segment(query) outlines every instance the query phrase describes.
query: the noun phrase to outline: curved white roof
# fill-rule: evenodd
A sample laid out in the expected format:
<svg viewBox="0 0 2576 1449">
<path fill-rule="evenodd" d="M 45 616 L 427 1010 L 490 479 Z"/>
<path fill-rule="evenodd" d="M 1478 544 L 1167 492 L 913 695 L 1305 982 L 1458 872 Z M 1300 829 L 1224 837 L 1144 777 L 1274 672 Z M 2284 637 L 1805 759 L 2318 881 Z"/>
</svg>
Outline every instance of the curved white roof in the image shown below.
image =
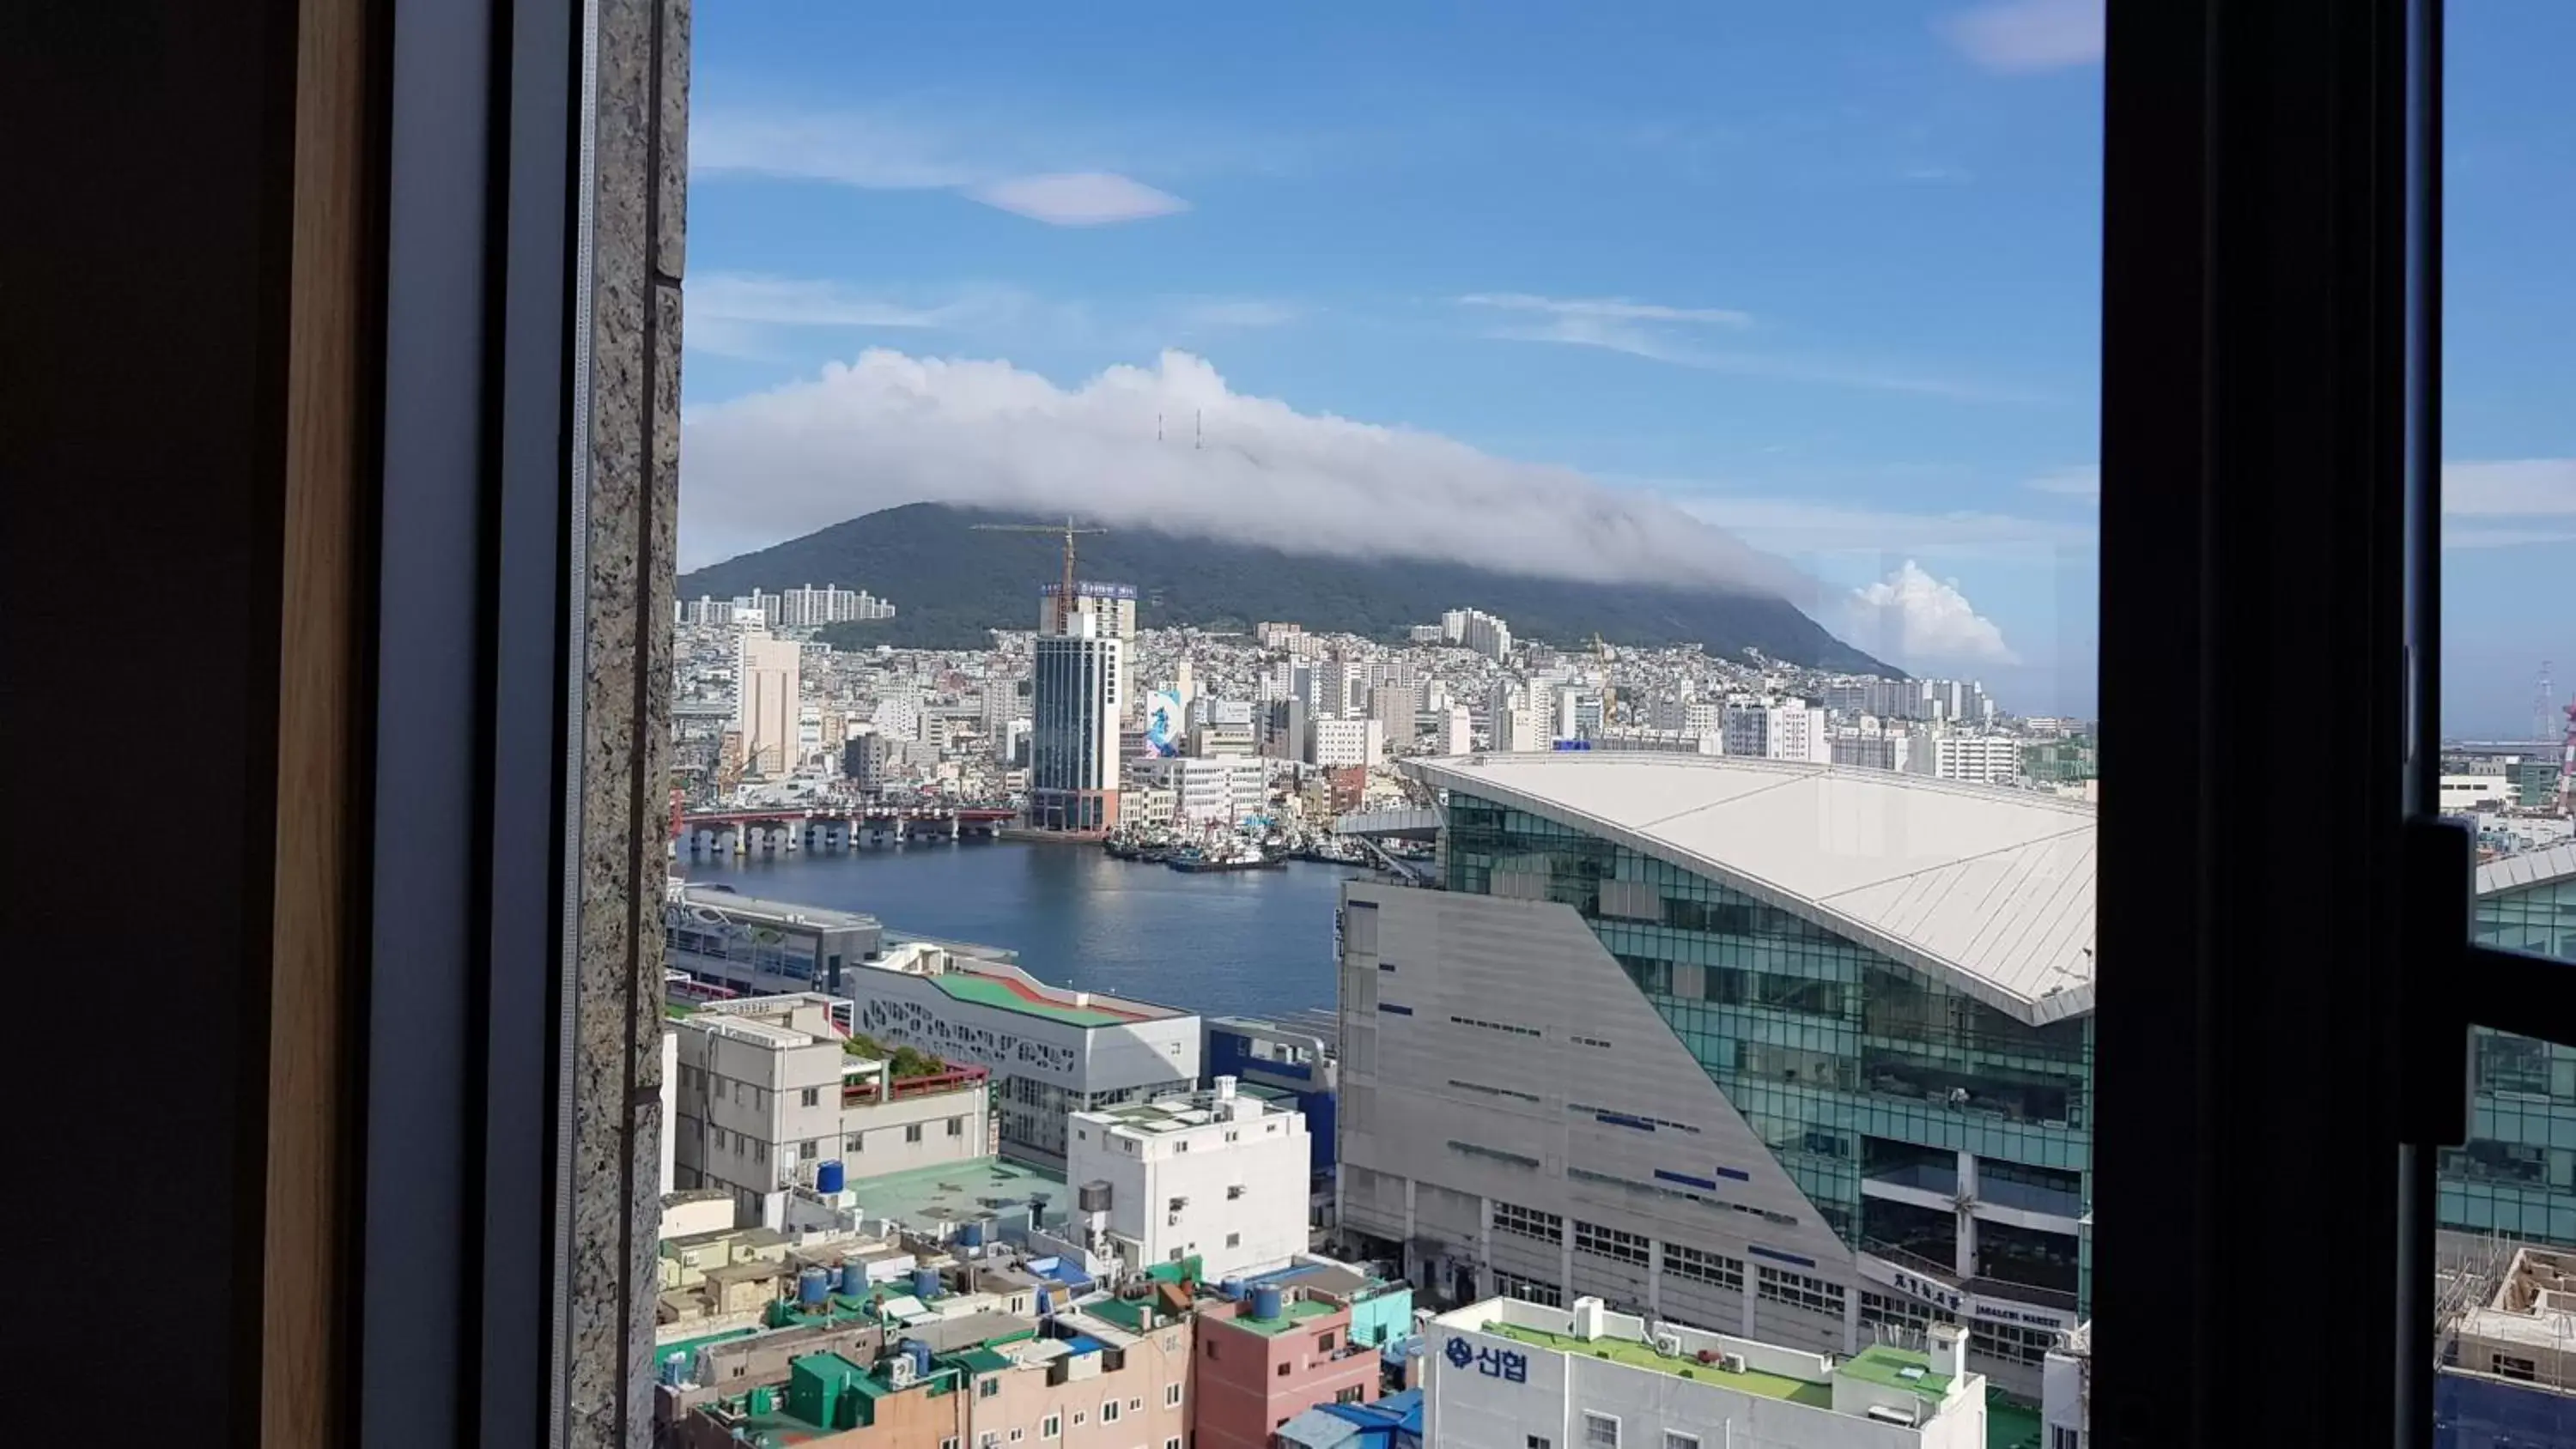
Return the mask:
<svg viewBox="0 0 2576 1449">
<path fill-rule="evenodd" d="M 1402 768 L 1427 784 L 1483 797 L 1566 823 L 1722 882 L 1942 979 L 2020 1020 L 2041 1025 L 2092 1009 L 2096 811 L 2088 804 L 2034 792 L 1943 782 L 1899 772 L 1749 759 L 1636 753 L 1534 752 L 1409 761 Z"/>
<path fill-rule="evenodd" d="M 2542 885 L 2576 876 L 2576 839 L 2537 850 L 2499 858 L 2478 866 L 2475 873 L 2476 893 L 2481 896 Z"/>
</svg>

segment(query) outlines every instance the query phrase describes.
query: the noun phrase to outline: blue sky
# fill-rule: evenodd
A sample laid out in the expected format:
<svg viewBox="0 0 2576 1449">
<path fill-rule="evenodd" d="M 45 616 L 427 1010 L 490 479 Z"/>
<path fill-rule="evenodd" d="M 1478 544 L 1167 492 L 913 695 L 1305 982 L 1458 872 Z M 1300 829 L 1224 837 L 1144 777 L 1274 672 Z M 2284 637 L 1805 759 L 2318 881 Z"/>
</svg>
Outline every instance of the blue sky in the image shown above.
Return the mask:
<svg viewBox="0 0 2576 1449">
<path fill-rule="evenodd" d="M 2016 709 L 2087 711 L 2092 703 L 2101 78 L 2098 11 L 2076 0 L 1922 4 L 1861 5 L 988 5 L 903 10 L 803 2 L 701 8 L 695 23 L 683 552 L 695 563 L 915 496 L 1065 506 L 1317 547 L 1440 548 L 1513 566 L 1774 582 L 1689 521 L 1712 523 L 1798 571 L 1794 596 L 1830 627 L 1923 671 L 1981 676 Z M 2455 17 L 2450 457 L 2485 463 L 2453 562 L 2453 723 L 2481 734 L 2525 727 L 2539 660 L 2559 656 L 2576 692 L 2576 621 L 2549 582 L 2576 576 L 2576 287 L 2562 261 L 2576 209 L 2575 129 L 2542 62 L 2576 57 L 2576 6 L 2492 0 Z M 1195 419 L 1226 459 L 1177 451 Z"/>
</svg>

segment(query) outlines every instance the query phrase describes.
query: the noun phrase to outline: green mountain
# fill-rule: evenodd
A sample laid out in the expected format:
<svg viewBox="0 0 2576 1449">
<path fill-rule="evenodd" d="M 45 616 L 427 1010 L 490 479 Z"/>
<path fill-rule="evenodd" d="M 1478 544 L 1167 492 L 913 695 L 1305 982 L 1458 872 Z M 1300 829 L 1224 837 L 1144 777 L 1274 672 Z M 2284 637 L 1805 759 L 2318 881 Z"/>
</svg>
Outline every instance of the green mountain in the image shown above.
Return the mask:
<svg viewBox="0 0 2576 1449">
<path fill-rule="evenodd" d="M 1138 626 L 1248 631 L 1256 620 L 1295 621 L 1316 632 L 1349 632 L 1387 640 L 1452 608 L 1475 607 L 1507 619 L 1515 636 L 1575 648 L 1597 632 L 1611 644 L 1650 647 L 1698 642 L 1713 654 L 1735 655 L 1747 646 L 1785 662 L 1901 677 L 1900 673 L 1839 641 L 1783 599 L 1698 589 L 1554 579 L 1419 559 L 1348 559 L 1185 537 L 1125 526 L 1078 540 L 1081 577 L 1132 584 L 1139 590 Z M 807 585 L 863 588 L 898 605 L 893 621 L 834 625 L 822 635 L 838 647 L 976 648 L 987 644 L 987 630 L 1034 628 L 1040 585 L 1061 577 L 1061 542 L 1043 535 L 972 531 L 977 522 L 1025 521 L 1015 516 L 933 504 L 910 504 L 865 515 L 688 573 L 678 583 L 684 601 Z"/>
</svg>

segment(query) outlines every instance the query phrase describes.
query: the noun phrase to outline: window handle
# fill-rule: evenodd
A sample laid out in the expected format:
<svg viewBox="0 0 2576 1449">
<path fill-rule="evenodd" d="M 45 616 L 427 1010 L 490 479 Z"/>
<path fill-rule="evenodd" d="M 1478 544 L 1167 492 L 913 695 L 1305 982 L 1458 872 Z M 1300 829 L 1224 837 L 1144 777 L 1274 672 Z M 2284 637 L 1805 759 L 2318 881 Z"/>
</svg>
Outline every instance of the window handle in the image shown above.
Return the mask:
<svg viewBox="0 0 2576 1449">
<path fill-rule="evenodd" d="M 2417 818 L 2406 823 L 2404 858 L 2407 888 L 2400 939 L 2404 957 L 2399 971 L 2403 1098 L 2400 1117 L 2404 1140 L 2422 1146 L 2459 1146 L 2469 1134 L 2474 1089 L 2469 1029 L 2478 1026 L 2544 1041 L 2576 1043 L 2576 963 L 2474 943 L 2471 937 L 2475 874 L 2473 839 L 2465 826 L 2449 820 Z"/>
</svg>

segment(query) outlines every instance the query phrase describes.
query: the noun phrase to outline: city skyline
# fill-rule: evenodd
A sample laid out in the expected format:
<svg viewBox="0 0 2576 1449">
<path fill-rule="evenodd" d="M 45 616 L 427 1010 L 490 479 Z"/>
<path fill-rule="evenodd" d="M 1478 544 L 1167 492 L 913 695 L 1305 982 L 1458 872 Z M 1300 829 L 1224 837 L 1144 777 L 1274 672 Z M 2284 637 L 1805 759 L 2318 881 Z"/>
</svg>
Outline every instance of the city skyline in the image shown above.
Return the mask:
<svg viewBox="0 0 2576 1449">
<path fill-rule="evenodd" d="M 1543 500 L 1423 543 L 1497 558 L 1563 520 L 1548 502 L 1619 514 L 1629 540 L 1724 554 L 1686 519 L 1709 521 L 1815 582 L 1795 601 L 1837 634 L 1919 673 L 1977 668 L 2037 708 L 2089 713 L 2093 679 L 2100 67 L 2084 6 L 1893 5 L 1855 34 L 1796 13 L 1652 14 L 1620 27 L 1447 15 L 1131 18 L 1018 13 L 998 49 L 931 15 L 890 32 L 820 6 L 699 25 L 683 548 L 692 565 L 912 499 L 1094 507 L 1115 522 L 1162 512 L 1184 526 L 1311 533 L 1292 498 L 1150 475 L 1153 416 L 1311 465 L 1316 506 L 1373 497 L 1391 533 L 1413 528 L 1394 483 L 1435 500 Z M 2576 449 L 2559 417 L 2576 296 L 2534 248 L 2565 201 L 2565 120 L 2514 107 L 2545 87 L 2459 83 L 2452 92 L 2450 705 L 2456 734 L 2521 733 L 2542 659 L 2576 660 L 2567 620 L 2534 614 L 2531 579 L 2576 568 Z M 2451 60 L 2468 77 L 2508 78 L 2545 52 L 2461 34 Z"/>
</svg>

